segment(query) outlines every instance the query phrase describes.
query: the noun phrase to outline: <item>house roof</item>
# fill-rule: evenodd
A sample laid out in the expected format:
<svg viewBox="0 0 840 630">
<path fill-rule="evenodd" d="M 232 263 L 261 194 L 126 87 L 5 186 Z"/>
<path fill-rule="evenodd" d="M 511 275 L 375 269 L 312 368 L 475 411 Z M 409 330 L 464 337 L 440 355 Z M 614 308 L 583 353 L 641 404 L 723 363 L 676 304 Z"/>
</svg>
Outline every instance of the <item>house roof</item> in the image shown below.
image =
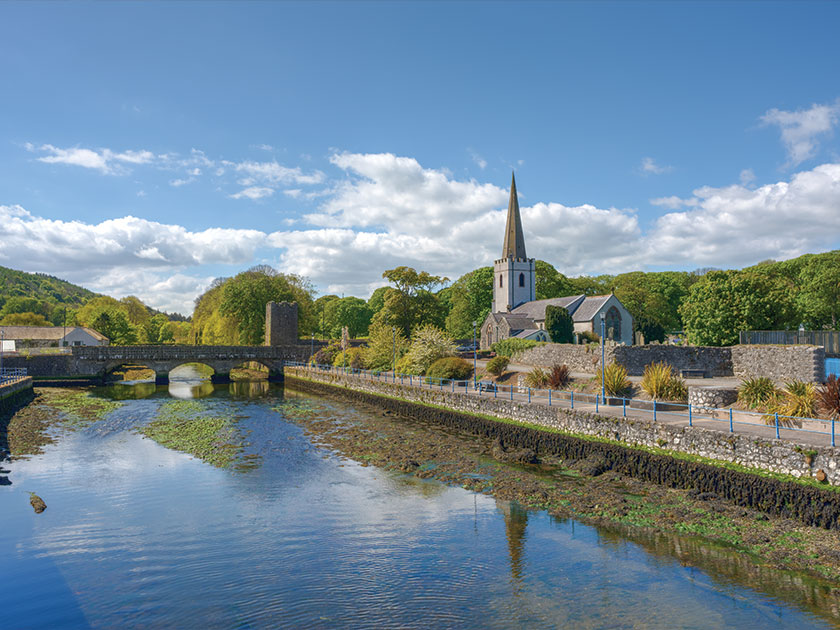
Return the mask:
<svg viewBox="0 0 840 630">
<path fill-rule="evenodd" d="M 574 318 L 574 313 L 578 306 L 578 302 L 583 301 L 584 297 L 582 294 L 577 296 L 571 296 L 538 300 L 527 302 L 518 306 L 511 311 L 511 315 L 530 318 L 537 321 L 541 321 L 545 319 L 545 310 L 548 305 L 552 305 L 566 308 Z"/>
<path fill-rule="evenodd" d="M 589 296 L 582 302 L 573 315 L 573 320 L 582 322 L 587 321 L 591 321 L 612 295 L 601 295 L 599 296 Z"/>
<path fill-rule="evenodd" d="M 512 337 L 524 339 L 540 331 L 537 327 L 532 329 L 527 329 L 516 331 L 516 334 L 512 335 Z"/>
<path fill-rule="evenodd" d="M 0 326 L 0 331 L 2 331 L 5 339 L 12 340 L 53 340 L 58 341 L 64 338 L 65 334 L 69 334 L 76 330 L 82 330 L 101 342 L 109 339 L 97 331 L 84 327 L 76 327 L 76 326 L 65 328 L 61 326 Z"/>
</svg>

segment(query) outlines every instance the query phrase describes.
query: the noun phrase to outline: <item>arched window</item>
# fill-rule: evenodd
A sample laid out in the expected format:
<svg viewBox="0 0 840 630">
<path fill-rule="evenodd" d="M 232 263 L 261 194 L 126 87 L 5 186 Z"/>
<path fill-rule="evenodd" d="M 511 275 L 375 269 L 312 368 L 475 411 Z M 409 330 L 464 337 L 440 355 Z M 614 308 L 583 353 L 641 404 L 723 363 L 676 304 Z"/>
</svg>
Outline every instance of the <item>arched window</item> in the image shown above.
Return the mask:
<svg viewBox="0 0 840 630">
<path fill-rule="evenodd" d="M 605 319 L 606 337 L 614 341 L 620 341 L 622 337 L 621 332 L 621 314 L 615 306 L 613 306 L 607 311 Z"/>
<path fill-rule="evenodd" d="M 519 278 L 519 287 L 524 287 L 525 285 L 525 280 L 524 273 L 520 273 Z"/>
<path fill-rule="evenodd" d="M 499 287 L 502 288 L 503 288 L 503 275 L 500 275 L 499 278 Z"/>
</svg>

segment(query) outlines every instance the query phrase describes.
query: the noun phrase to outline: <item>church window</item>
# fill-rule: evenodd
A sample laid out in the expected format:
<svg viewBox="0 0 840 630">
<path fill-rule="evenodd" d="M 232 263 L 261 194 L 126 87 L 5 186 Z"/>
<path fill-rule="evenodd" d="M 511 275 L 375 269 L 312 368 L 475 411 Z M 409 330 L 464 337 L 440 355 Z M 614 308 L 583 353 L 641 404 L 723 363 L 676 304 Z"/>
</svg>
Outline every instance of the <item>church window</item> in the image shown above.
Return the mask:
<svg viewBox="0 0 840 630">
<path fill-rule="evenodd" d="M 607 338 L 618 342 L 621 338 L 621 314 L 615 306 L 611 306 L 606 314 L 605 321 L 606 334 Z"/>
<path fill-rule="evenodd" d="M 500 275 L 499 278 L 499 287 L 502 288 L 503 288 L 503 275 Z"/>
<path fill-rule="evenodd" d="M 519 287 L 524 287 L 525 285 L 525 280 L 524 273 L 520 273 L 519 278 Z"/>
</svg>

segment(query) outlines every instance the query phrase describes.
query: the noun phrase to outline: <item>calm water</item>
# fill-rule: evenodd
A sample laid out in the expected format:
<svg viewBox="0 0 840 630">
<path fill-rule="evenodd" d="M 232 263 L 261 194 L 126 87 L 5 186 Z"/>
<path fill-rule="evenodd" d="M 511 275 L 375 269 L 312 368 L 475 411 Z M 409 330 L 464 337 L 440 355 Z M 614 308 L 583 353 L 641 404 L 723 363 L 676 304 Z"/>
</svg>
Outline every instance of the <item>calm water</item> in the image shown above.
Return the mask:
<svg viewBox="0 0 840 630">
<path fill-rule="evenodd" d="M 263 384 L 224 386 L 175 382 L 168 389 L 146 385 L 102 391 L 103 395 L 129 398 L 123 407 L 85 429 L 62 432 L 40 457 L 3 464 L 13 485 L 0 487 L 1 628 L 159 627 L 250 628 L 274 627 L 657 628 L 793 628 L 832 627 L 827 615 L 806 611 L 804 602 L 772 597 L 737 582 L 738 571 L 684 567 L 670 555 L 673 545 L 698 545 L 697 556 L 721 554 L 720 567 L 729 567 L 726 553 L 696 542 L 653 540 L 636 544 L 612 533 L 532 512 L 464 490 L 363 466 L 315 448 L 299 427 L 271 408 L 290 399 L 334 416 L 358 420 L 370 412 Z M 247 434 L 258 466 L 246 472 L 218 469 L 139 436 L 133 429 L 154 419 L 160 406 L 173 398 L 195 396 L 210 412 L 230 414 Z M 764 571 L 755 579 L 769 584 L 798 582 L 796 577 Z M 49 508 L 39 516 L 30 508 L 28 490 L 43 496 Z"/>
</svg>

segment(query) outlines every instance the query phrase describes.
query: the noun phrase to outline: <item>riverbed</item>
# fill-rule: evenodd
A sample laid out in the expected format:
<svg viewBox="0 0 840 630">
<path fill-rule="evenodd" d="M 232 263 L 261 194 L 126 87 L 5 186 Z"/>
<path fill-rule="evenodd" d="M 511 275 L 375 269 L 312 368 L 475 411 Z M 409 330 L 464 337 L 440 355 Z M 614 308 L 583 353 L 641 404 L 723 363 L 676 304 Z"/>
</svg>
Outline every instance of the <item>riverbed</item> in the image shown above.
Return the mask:
<svg viewBox="0 0 840 630">
<path fill-rule="evenodd" d="M 215 627 L 696 628 L 824 628 L 838 625 L 831 586 L 753 563 L 744 555 L 700 539 L 590 526 L 493 496 L 479 465 L 474 475 L 476 491 L 442 483 L 434 468 L 446 469 L 447 452 L 404 472 L 372 464 L 372 457 L 338 446 L 325 427 L 374 426 L 384 436 L 383 416 L 374 409 L 302 393 L 263 382 L 222 385 L 182 377 L 165 388 L 144 382 L 87 391 L 84 405 L 71 395 L 44 409 L 46 440 L 2 465 L 0 557 L 4 582 L 0 597 L 4 628 Z M 37 515 L 29 504 L 30 491 L 43 498 L 48 509 Z M 419 443 L 430 427 L 410 426 L 410 436 Z M 487 458 L 480 465 L 506 466 Z"/>
</svg>

